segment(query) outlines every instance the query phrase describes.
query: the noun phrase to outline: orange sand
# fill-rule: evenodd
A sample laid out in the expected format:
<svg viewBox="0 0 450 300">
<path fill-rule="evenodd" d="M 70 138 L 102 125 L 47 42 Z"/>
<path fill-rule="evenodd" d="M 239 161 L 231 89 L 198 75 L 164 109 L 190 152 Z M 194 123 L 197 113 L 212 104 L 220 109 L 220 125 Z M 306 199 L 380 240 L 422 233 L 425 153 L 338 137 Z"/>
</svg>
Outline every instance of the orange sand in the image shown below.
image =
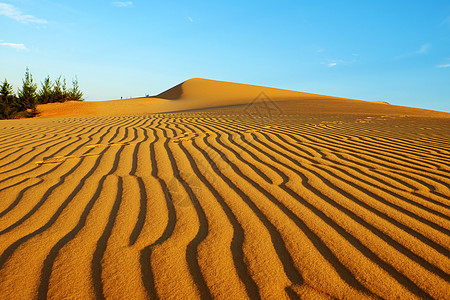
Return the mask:
<svg viewBox="0 0 450 300">
<path fill-rule="evenodd" d="M 153 98 L 95 102 L 40 105 L 41 118 L 0 121 L 0 299 L 86 299 L 97 298 L 120 299 L 195 299 L 199 298 L 236 299 L 326 299 L 331 298 L 450 299 L 450 114 L 398 106 L 193 78 Z"/>
</svg>

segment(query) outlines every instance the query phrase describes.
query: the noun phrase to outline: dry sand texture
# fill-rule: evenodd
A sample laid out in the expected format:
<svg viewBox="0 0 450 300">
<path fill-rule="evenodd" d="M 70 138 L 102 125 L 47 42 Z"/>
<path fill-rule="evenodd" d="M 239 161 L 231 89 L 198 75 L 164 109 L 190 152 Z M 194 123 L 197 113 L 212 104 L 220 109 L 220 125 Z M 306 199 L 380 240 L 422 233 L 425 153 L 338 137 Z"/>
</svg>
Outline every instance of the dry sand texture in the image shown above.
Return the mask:
<svg viewBox="0 0 450 300">
<path fill-rule="evenodd" d="M 0 121 L 0 299 L 64 298 L 153 299 L 247 299 L 326 298 L 450 299 L 450 221 L 450 114 L 351 100 L 267 89 L 261 99 L 249 105 L 259 88 L 198 80 L 191 81 L 182 91 L 173 90 L 156 98 L 118 101 L 115 111 L 111 102 L 80 105 L 97 107 L 88 112 L 98 116 L 85 117 L 82 111 L 70 111 L 75 117 Z M 196 111 L 144 114 L 151 112 L 188 109 L 190 105 Z M 60 116 L 68 116 L 60 105 Z M 217 109 L 218 102 L 229 107 Z M 226 102 L 227 91 L 231 100 Z"/>
</svg>

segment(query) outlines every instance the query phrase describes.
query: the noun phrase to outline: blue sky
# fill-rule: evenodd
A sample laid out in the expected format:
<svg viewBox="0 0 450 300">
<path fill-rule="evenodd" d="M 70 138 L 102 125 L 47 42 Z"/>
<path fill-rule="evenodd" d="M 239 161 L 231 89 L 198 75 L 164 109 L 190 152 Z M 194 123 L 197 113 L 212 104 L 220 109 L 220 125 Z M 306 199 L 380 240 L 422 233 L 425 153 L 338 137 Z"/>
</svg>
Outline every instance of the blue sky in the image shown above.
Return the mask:
<svg viewBox="0 0 450 300">
<path fill-rule="evenodd" d="M 69 80 L 76 75 L 87 100 L 105 100 L 156 94 L 189 78 L 198 77 L 275 87 L 366 100 L 383 100 L 393 104 L 425 108 L 450 112 L 450 1 L 427 0 L 363 1 L 359 0 L 311 1 L 268 1 L 262 0 L 232 1 L 102 1 L 0 0 L 0 79 L 6 78 L 17 87 L 21 82 L 25 69 L 28 65 L 36 81 L 41 81 L 48 74 L 53 78 L 61 74 Z"/>
</svg>

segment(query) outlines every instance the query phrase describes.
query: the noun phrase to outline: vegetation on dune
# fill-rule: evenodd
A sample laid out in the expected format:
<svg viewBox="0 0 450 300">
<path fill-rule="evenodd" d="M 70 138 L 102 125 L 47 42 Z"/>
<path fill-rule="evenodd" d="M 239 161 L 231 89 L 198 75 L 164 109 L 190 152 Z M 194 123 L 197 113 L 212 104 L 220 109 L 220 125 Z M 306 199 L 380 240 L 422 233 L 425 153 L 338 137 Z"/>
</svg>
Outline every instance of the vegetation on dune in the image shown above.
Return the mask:
<svg viewBox="0 0 450 300">
<path fill-rule="evenodd" d="M 38 92 L 37 99 L 39 103 L 44 104 L 50 103 L 53 102 L 54 93 L 53 92 L 53 85 L 50 80 L 50 78 L 48 75 L 44 80 L 41 85 L 41 89 Z"/>
<path fill-rule="evenodd" d="M 22 87 L 18 91 L 17 96 L 17 100 L 15 104 L 16 108 L 20 111 L 24 111 L 31 110 L 34 114 L 36 110 L 37 99 L 36 95 L 37 85 L 33 82 L 33 78 L 29 71 L 27 67 L 25 74 L 25 79 L 24 77 Z"/>
<path fill-rule="evenodd" d="M 3 119 L 11 118 L 13 116 L 14 112 L 14 106 L 17 101 L 13 91 L 13 86 L 5 79 L 1 86 L 0 93 L 0 118 Z"/>
<path fill-rule="evenodd" d="M 44 104 L 57 102 L 76 101 L 83 101 L 83 93 L 79 87 L 78 79 L 76 78 L 72 80 L 72 88 L 67 87 L 66 79 L 60 76 L 53 82 L 51 81 L 50 76 L 47 76 L 41 84 L 40 90 L 38 89 L 38 85 L 34 82 L 33 77 L 28 68 L 27 68 L 22 82 L 22 86 L 18 89 L 17 94 L 15 93 L 12 85 L 5 79 L 0 86 L 0 119 L 10 119 L 36 116 L 39 112 L 35 107 L 39 104 Z"/>
</svg>

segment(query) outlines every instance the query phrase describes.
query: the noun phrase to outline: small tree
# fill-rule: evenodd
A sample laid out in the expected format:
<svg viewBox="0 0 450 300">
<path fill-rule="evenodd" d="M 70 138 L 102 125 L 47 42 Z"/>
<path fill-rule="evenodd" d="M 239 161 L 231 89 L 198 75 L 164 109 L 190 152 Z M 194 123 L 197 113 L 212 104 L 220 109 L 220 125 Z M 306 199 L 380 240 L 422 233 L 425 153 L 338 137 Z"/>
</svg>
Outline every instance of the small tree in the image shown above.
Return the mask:
<svg viewBox="0 0 450 300">
<path fill-rule="evenodd" d="M 52 91 L 53 85 L 50 80 L 50 78 L 51 77 L 47 76 L 44 81 L 45 82 L 41 82 L 41 88 L 38 92 L 37 99 L 39 104 L 44 104 L 53 102 L 52 95 Z"/>
<path fill-rule="evenodd" d="M 52 91 L 52 102 L 64 102 L 63 99 L 63 92 L 61 84 L 61 76 L 59 76 L 58 79 L 55 80 Z"/>
<path fill-rule="evenodd" d="M 12 118 L 15 112 L 13 106 L 14 105 L 16 101 L 16 97 L 13 91 L 13 86 L 5 79 L 0 88 L 0 119 L 5 119 Z"/>
<path fill-rule="evenodd" d="M 79 88 L 78 80 L 75 76 L 75 79 L 72 80 L 72 87 L 69 91 L 69 95 L 68 100 L 77 101 L 83 101 L 83 93 Z"/>
<path fill-rule="evenodd" d="M 28 67 L 27 66 L 25 74 L 25 78 L 23 79 L 23 83 L 22 88 L 18 90 L 18 100 L 16 103 L 16 105 L 19 111 L 24 111 L 28 109 L 30 109 L 34 112 L 36 108 L 36 95 L 37 85 L 33 82 L 33 78 L 30 72 Z"/>
<path fill-rule="evenodd" d="M 69 91 L 67 87 L 66 79 L 64 78 L 63 77 L 62 90 L 62 98 L 60 102 L 66 102 L 68 99 L 69 95 Z"/>
</svg>

